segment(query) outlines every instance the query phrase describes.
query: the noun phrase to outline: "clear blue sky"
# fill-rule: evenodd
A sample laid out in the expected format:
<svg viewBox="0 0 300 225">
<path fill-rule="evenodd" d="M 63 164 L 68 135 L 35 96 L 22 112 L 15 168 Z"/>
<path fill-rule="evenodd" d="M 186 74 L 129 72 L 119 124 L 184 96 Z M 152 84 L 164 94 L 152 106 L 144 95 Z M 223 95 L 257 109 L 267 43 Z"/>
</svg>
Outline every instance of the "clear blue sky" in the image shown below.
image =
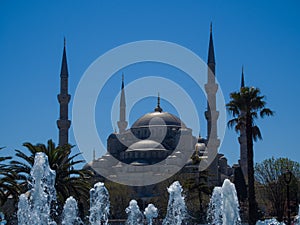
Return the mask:
<svg viewBox="0 0 300 225">
<path fill-rule="evenodd" d="M 300 78 L 300 3 L 295 1 L 137 1 L 2 1 L 0 3 L 0 77 L 1 89 L 0 146 L 6 146 L 5 154 L 13 154 L 13 149 L 22 149 L 22 143 L 28 141 L 34 143 L 45 143 L 49 139 L 53 139 L 57 144 L 58 134 L 56 123 L 59 111 L 57 97 L 59 90 L 59 77 L 64 35 L 67 39 L 67 53 L 70 77 L 69 82 L 69 92 L 73 97 L 77 85 L 85 70 L 94 60 L 107 51 L 122 44 L 134 41 L 154 39 L 177 43 L 193 51 L 206 61 L 209 35 L 209 25 L 212 20 L 217 68 L 217 76 L 227 103 L 229 99 L 229 93 L 239 89 L 241 68 L 244 64 L 246 85 L 259 87 L 267 97 L 268 106 L 276 112 L 274 117 L 258 121 L 264 140 L 255 144 L 255 161 L 257 162 L 269 157 L 287 157 L 300 162 L 299 145 L 299 133 L 300 119 L 299 114 Z M 98 131 L 103 141 L 113 131 L 115 124 L 111 125 L 109 109 L 120 87 L 120 72 L 113 77 L 106 86 L 107 91 L 100 95 L 97 103 L 96 118 Z M 239 155 L 239 148 L 235 131 L 227 130 L 220 152 L 224 153 L 231 164 L 237 162 Z M 149 65 L 139 68 L 123 68 L 128 83 L 138 78 L 142 74 L 154 74 L 165 68 Z M 130 125 L 142 114 L 153 110 L 155 99 L 151 98 L 136 104 L 129 116 Z M 203 125 L 206 103 L 201 93 L 192 92 L 193 99 L 199 102 L 198 109 Z M 176 70 L 165 70 L 173 73 L 165 76 L 189 88 L 188 80 L 178 78 Z M 70 133 L 70 142 L 76 146 L 71 126 Z M 167 111 L 176 113 L 169 104 L 164 103 Z M 205 125 L 200 131 L 206 136 Z"/>
</svg>

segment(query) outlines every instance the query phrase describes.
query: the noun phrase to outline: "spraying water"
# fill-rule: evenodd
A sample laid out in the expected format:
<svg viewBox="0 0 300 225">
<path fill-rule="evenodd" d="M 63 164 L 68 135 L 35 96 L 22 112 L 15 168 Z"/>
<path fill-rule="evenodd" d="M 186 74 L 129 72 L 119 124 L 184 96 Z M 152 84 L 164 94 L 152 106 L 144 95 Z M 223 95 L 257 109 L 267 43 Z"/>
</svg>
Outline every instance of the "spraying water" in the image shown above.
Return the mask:
<svg viewBox="0 0 300 225">
<path fill-rule="evenodd" d="M 223 224 L 226 225 L 224 224 L 240 225 L 241 223 L 241 221 L 239 213 L 239 204 L 237 195 L 235 187 L 236 186 L 232 183 L 227 179 L 226 179 L 223 184 L 222 186 L 223 200 Z"/>
<path fill-rule="evenodd" d="M 30 225 L 34 224 L 47 225 L 55 225 L 56 223 L 50 218 L 51 204 L 56 200 L 55 181 L 55 171 L 51 170 L 49 165 L 48 158 L 44 153 L 40 152 L 35 155 L 34 165 L 31 170 L 31 177 L 32 179 L 30 183 L 31 188 L 29 192 L 27 193 L 29 196 L 25 194 L 20 195 L 19 199 L 17 217 L 18 215 L 18 225 Z"/>
<path fill-rule="evenodd" d="M 169 198 L 167 212 L 165 219 L 163 221 L 163 225 L 181 225 L 184 220 L 186 219 L 187 213 L 187 209 L 185 203 L 183 195 L 182 197 L 182 192 L 183 190 L 179 182 L 177 181 L 176 181 L 167 189 L 169 193 Z"/>
<path fill-rule="evenodd" d="M 89 220 L 91 225 L 107 225 L 108 223 L 108 219 L 110 203 L 109 200 L 109 195 L 108 191 L 102 182 L 98 182 L 93 186 L 95 187 L 90 190 L 90 215 Z"/>
<path fill-rule="evenodd" d="M 82 222 L 80 218 L 78 216 L 78 209 L 77 202 L 71 195 L 66 201 L 64 205 L 63 212 L 63 216 L 62 225 L 73 225 L 82 224 Z"/>
<path fill-rule="evenodd" d="M 234 225 L 239 225 L 241 224 L 241 220 L 239 214 L 239 205 L 235 187 L 233 183 L 231 183 L 227 178 L 223 183 L 222 187 L 215 187 L 210 201 L 207 219 L 209 223 L 209 224 L 220 225 L 227 225 L 229 224 Z"/>
<path fill-rule="evenodd" d="M 257 221 L 256 225 L 285 225 L 285 223 L 281 222 L 279 222 L 274 218 L 270 219 L 269 219 L 262 221 L 258 220 L 260 221 Z"/>
<path fill-rule="evenodd" d="M 0 213 L 0 225 L 6 225 L 7 222 L 3 213 L 1 211 Z"/>
<path fill-rule="evenodd" d="M 146 218 L 149 225 L 152 225 L 153 221 L 152 220 L 158 216 L 158 211 L 156 207 L 152 204 L 148 204 L 148 205 L 145 209 L 144 214 Z"/>
<path fill-rule="evenodd" d="M 295 225 L 300 225 L 300 206 L 299 204 L 298 213 L 298 214 L 295 219 Z"/>
<path fill-rule="evenodd" d="M 207 221 L 210 223 L 208 224 L 221 225 L 223 224 L 222 217 L 223 219 L 223 198 L 222 187 L 215 187 L 213 191 L 212 196 L 210 200 L 209 206 L 207 214 Z"/>
<path fill-rule="evenodd" d="M 126 225 L 142 225 L 143 223 L 143 215 L 140 210 L 136 200 L 131 200 L 128 207 L 127 207 L 125 211 L 128 215 L 127 222 L 126 220 Z"/>
</svg>

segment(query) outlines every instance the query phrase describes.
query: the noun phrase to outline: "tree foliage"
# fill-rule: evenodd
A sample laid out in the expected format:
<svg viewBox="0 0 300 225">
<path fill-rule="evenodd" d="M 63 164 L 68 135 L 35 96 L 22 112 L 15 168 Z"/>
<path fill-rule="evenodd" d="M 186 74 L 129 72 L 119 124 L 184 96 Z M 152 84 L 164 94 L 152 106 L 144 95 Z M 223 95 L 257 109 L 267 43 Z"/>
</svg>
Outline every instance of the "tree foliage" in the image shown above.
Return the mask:
<svg viewBox="0 0 300 225">
<path fill-rule="evenodd" d="M 247 147 L 247 154 L 248 176 L 248 194 L 249 216 L 249 225 L 255 225 L 258 218 L 257 209 L 257 205 L 255 193 L 254 180 L 254 164 L 253 141 L 257 141 L 258 139 L 262 139 L 262 136 L 259 127 L 255 124 L 255 120 L 259 117 L 263 118 L 266 116 L 273 116 L 273 111 L 265 107 L 266 103 L 263 96 L 258 88 L 250 87 L 242 87 L 239 92 L 234 92 L 230 94 L 231 101 L 226 105 L 229 112 L 234 118 L 228 121 L 228 125 L 230 128 L 234 128 L 237 133 L 242 129 L 246 129 Z"/>
<path fill-rule="evenodd" d="M 271 202 L 272 210 L 270 214 L 277 217 L 279 221 L 282 221 L 286 210 L 286 184 L 284 180 L 284 174 L 288 168 L 292 173 L 292 178 L 290 186 L 290 194 L 292 201 L 293 205 L 292 209 L 296 214 L 296 207 L 299 201 L 299 196 L 297 196 L 299 183 L 300 179 L 300 164 L 287 158 L 280 158 L 276 159 L 273 157 L 260 162 L 255 165 L 255 177 L 258 182 L 263 186 L 264 196 Z"/>
<path fill-rule="evenodd" d="M 72 155 L 71 150 L 73 146 L 67 145 L 62 147 L 60 146 L 56 146 L 52 140 L 48 140 L 47 146 L 43 144 L 34 145 L 30 143 L 26 143 L 22 144 L 29 150 L 29 154 L 23 153 L 25 152 L 19 150 L 15 150 L 17 159 L 11 161 L 10 170 L 17 172 L 17 182 L 18 182 L 22 192 L 25 192 L 29 189 L 28 184 L 28 180 L 31 179 L 30 174 L 31 168 L 33 167 L 35 154 L 38 152 L 44 152 L 48 156 L 49 164 L 52 169 L 56 171 L 55 189 L 56 187 L 58 206 L 59 206 L 58 211 L 61 210 L 64 203 L 69 196 L 73 196 L 75 198 L 81 203 L 87 202 L 89 198 L 89 190 L 91 187 L 89 180 L 92 174 L 91 171 L 86 170 L 82 169 L 76 169 L 76 165 L 77 166 L 85 161 L 76 159 L 80 154 L 80 153 Z"/>
<path fill-rule="evenodd" d="M 7 161 L 12 159 L 12 157 L 6 156 L 2 157 L 1 155 L 0 160 L 0 206 L 2 206 L 6 201 L 10 194 L 16 197 L 17 197 L 19 192 L 19 188 L 17 184 L 15 179 L 16 177 L 16 175 L 14 171 L 10 170 L 9 165 Z M 0 150 L 3 150 L 3 148 L 0 148 Z"/>
</svg>

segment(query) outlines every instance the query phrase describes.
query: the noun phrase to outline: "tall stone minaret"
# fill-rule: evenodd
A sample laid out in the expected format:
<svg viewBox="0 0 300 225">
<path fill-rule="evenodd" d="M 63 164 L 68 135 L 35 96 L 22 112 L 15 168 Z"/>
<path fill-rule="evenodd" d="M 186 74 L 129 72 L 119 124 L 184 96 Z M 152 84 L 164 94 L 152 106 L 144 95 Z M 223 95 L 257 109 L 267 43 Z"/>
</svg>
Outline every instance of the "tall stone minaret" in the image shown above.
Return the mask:
<svg viewBox="0 0 300 225">
<path fill-rule="evenodd" d="M 119 133 L 124 133 L 126 128 L 127 128 L 128 122 L 126 120 L 126 102 L 125 98 L 124 83 L 124 74 L 122 74 L 122 82 L 121 89 L 120 106 L 120 114 L 119 121 L 117 122 L 119 130 Z"/>
<path fill-rule="evenodd" d="M 71 96 L 68 93 L 68 70 L 66 52 L 66 41 L 64 38 L 64 45 L 62 61 L 60 79 L 60 94 L 57 95 L 60 106 L 60 113 L 59 120 L 57 120 L 57 124 L 59 131 L 59 146 L 63 146 L 67 144 L 68 144 L 68 131 L 70 127 L 71 123 L 71 122 L 68 118 L 68 105 L 70 101 Z"/>
<path fill-rule="evenodd" d="M 208 67 L 208 77 L 207 84 L 205 84 L 205 89 L 207 96 L 208 101 L 207 104 L 207 112 L 206 110 L 205 115 L 207 122 L 207 141 L 208 139 L 207 147 L 209 156 L 212 155 L 216 155 L 209 167 L 209 171 L 212 175 L 210 179 L 212 183 L 217 184 L 219 180 L 218 163 L 218 148 L 220 144 L 220 140 L 218 139 L 217 128 L 217 122 L 219 115 L 219 113 L 216 108 L 216 93 L 218 89 L 218 86 L 215 81 L 215 60 L 213 40 L 212 31 L 212 23 L 210 26 L 210 36 L 208 54 L 208 59 L 207 63 Z"/>
<path fill-rule="evenodd" d="M 248 171 L 247 154 L 247 142 L 246 129 L 245 125 L 241 127 L 240 131 L 240 135 L 238 139 L 240 146 L 240 157 L 239 164 L 242 170 L 246 183 L 248 182 Z M 245 85 L 244 76 L 244 71 L 242 66 L 241 84 L 241 89 L 246 86 Z M 241 112 L 242 116 L 246 113 L 245 112 Z"/>
</svg>

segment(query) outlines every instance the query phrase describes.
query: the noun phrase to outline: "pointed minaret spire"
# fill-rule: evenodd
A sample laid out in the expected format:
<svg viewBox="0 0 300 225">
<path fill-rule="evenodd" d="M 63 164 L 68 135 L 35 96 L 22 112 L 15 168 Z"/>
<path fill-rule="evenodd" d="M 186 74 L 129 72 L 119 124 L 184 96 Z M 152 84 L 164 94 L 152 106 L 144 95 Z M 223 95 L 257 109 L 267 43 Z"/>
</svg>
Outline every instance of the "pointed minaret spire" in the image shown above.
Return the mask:
<svg viewBox="0 0 300 225">
<path fill-rule="evenodd" d="M 68 77 L 68 68 L 67 64 L 66 49 L 66 40 L 64 37 L 64 44 L 63 55 L 62 59 L 61 72 L 60 76 L 63 77 Z"/>
<path fill-rule="evenodd" d="M 120 106 L 120 114 L 119 121 L 117 122 L 119 130 L 119 133 L 121 133 L 125 132 L 126 126 L 127 128 L 128 122 L 126 120 L 126 102 L 125 98 L 124 81 L 124 75 L 122 72 L 122 80 L 121 89 Z"/>
<path fill-rule="evenodd" d="M 59 120 L 57 120 L 57 124 L 59 131 L 59 146 L 63 146 L 67 144 L 68 144 L 68 131 L 70 127 L 71 123 L 71 122 L 68 118 L 68 105 L 71 97 L 68 93 L 68 70 L 66 52 L 66 41 L 64 37 L 64 45 L 62 61 L 60 79 L 60 94 L 58 94 L 58 99 L 60 106 L 60 113 Z"/>
<path fill-rule="evenodd" d="M 213 73 L 214 75 L 215 73 L 215 62 L 214 47 L 213 43 L 212 28 L 212 22 L 210 25 L 210 35 L 209 46 L 208 55 L 208 59 L 207 63 L 209 67 Z"/>
<path fill-rule="evenodd" d="M 124 87 L 124 73 L 122 73 L 122 83 L 121 88 L 123 91 Z"/>
<path fill-rule="evenodd" d="M 244 74 L 244 68 L 242 65 L 242 70 L 241 83 L 241 88 L 245 87 Z"/>
<path fill-rule="evenodd" d="M 161 107 L 160 106 L 160 96 L 158 92 L 157 105 L 157 106 L 154 111 L 157 112 L 162 112 L 163 111 Z"/>
</svg>

